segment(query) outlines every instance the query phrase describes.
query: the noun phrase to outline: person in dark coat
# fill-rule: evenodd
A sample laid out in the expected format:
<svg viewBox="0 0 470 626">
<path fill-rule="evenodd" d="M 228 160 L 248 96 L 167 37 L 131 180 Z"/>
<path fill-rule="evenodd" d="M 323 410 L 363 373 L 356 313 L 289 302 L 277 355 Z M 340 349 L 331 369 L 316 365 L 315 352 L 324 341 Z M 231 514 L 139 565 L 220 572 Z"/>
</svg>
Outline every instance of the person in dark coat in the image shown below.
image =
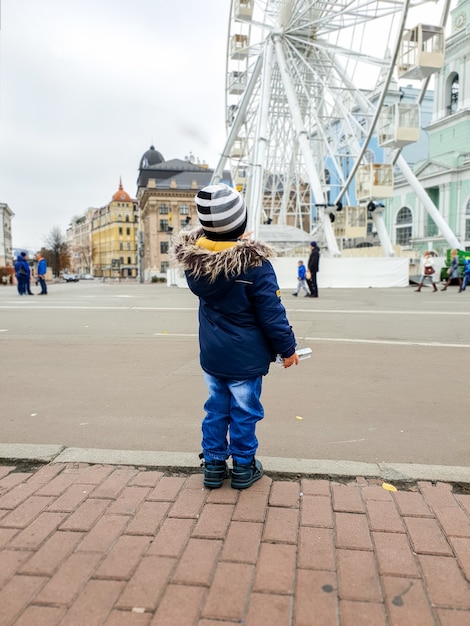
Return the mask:
<svg viewBox="0 0 470 626">
<path fill-rule="evenodd" d="M 199 331 L 200 361 L 209 395 L 204 407 L 206 414 L 202 423 L 202 441 L 204 473 L 204 485 L 211 489 L 221 487 L 229 472 L 226 461 L 231 455 L 233 462 L 231 486 L 237 490 L 249 487 L 264 474 L 262 466 L 255 456 L 259 444 L 255 432 L 257 423 L 265 415 L 260 401 L 262 377 L 268 373 L 270 364 L 279 354 L 285 369 L 298 362 L 294 333 L 287 319 L 275 273 L 270 261 L 274 251 L 263 243 L 250 240 L 246 234 L 247 212 L 244 200 L 236 190 L 223 183 L 202 188 L 195 198 L 201 228 L 191 231 L 181 230 L 171 249 L 173 259 L 184 269 L 189 288 L 199 299 Z"/>
<path fill-rule="evenodd" d="M 319 271 L 320 252 L 316 241 L 312 241 L 310 245 L 311 251 L 307 264 L 308 268 L 309 276 L 307 280 L 310 291 L 310 297 L 318 297 L 317 274 Z"/>
<path fill-rule="evenodd" d="M 17 260 L 14 266 L 15 270 L 15 274 L 17 282 L 17 287 L 19 295 L 34 295 L 31 291 L 30 284 L 30 280 L 31 270 L 29 264 L 27 260 L 27 252 L 21 252 L 21 254 L 17 256 Z"/>
</svg>

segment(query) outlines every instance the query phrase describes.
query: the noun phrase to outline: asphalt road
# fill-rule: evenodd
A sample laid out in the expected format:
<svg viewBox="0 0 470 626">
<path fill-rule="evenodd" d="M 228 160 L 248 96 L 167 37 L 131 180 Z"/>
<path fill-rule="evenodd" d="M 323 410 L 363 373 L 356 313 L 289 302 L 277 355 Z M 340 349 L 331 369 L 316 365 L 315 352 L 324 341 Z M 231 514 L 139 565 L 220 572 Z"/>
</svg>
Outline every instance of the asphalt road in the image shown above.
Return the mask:
<svg viewBox="0 0 470 626">
<path fill-rule="evenodd" d="M 301 347 L 312 347 L 313 357 L 286 371 L 274 364 L 264 381 L 263 396 L 266 418 L 258 425 L 259 455 L 292 458 L 470 466 L 470 291 L 458 295 L 456 287 L 435 294 L 427 287 L 419 294 L 409 289 L 321 290 L 319 299 L 293 298 L 290 291 L 283 294 L 283 301 Z M 200 452 L 200 426 L 206 392 L 198 360 L 197 325 L 197 301 L 188 290 L 157 285 L 106 284 L 96 281 L 50 285 L 48 297 L 20 297 L 14 287 L 0 287 L 0 439 L 2 443 L 60 444 L 70 447 L 187 452 Z"/>
</svg>

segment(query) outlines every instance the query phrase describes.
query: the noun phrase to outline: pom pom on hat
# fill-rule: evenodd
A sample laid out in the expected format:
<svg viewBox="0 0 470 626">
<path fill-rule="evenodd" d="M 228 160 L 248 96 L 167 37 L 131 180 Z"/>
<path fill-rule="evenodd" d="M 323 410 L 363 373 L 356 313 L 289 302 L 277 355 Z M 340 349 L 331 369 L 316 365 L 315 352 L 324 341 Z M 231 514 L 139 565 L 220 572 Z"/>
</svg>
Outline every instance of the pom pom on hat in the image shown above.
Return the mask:
<svg viewBox="0 0 470 626">
<path fill-rule="evenodd" d="M 317 247 L 317 242 L 315 241 L 311 241 L 310 246 Z"/>
<path fill-rule="evenodd" d="M 197 209 L 198 217 L 206 237 L 211 240 L 216 241 L 227 241 L 238 238 L 246 231 L 247 217 L 247 210 L 242 196 L 234 189 L 225 184 L 210 185 L 205 187 L 199 191 L 195 198 Z"/>
</svg>

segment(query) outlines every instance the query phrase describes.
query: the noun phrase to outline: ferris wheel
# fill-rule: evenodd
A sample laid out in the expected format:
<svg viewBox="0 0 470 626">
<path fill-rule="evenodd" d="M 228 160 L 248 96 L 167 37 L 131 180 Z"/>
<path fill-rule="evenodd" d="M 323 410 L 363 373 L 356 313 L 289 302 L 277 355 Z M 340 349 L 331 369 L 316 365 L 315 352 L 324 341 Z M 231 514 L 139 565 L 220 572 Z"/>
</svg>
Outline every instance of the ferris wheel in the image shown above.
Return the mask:
<svg viewBox="0 0 470 626">
<path fill-rule="evenodd" d="M 356 207 L 365 212 L 368 204 L 390 196 L 393 189 L 393 168 L 407 139 L 396 139 L 396 127 L 387 135 L 396 120 L 386 98 L 399 99 L 397 72 L 427 84 L 430 74 L 442 67 L 444 50 L 443 28 L 450 3 L 444 3 L 440 26 L 408 28 L 413 11 L 436 2 L 399 0 L 231 0 L 226 67 L 226 114 L 227 140 L 212 181 L 217 182 L 228 162 L 234 183 L 244 194 L 250 211 L 250 229 L 257 233 L 260 223 L 294 226 L 310 233 L 319 232 L 331 254 L 340 254 L 332 224 L 342 207 Z M 389 140 L 383 144 L 390 154 L 388 163 L 375 163 L 371 145 L 377 145 L 377 134 Z M 437 48 L 443 53 L 429 59 L 419 58 L 423 50 L 433 54 Z M 415 109 L 415 125 L 419 125 L 419 111 Z M 388 116 L 384 123 L 381 117 L 385 110 Z"/>
</svg>

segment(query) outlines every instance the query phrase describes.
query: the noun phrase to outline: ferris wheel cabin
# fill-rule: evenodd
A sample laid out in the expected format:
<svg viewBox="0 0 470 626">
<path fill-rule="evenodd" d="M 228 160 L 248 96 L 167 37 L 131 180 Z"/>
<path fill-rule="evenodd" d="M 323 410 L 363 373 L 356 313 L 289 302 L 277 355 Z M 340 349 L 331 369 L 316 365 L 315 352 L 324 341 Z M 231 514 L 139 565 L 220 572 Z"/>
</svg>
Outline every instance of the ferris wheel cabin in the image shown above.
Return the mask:
<svg viewBox="0 0 470 626">
<path fill-rule="evenodd" d="M 247 21 L 252 20 L 254 0 L 235 0 L 234 7 L 234 16 L 236 20 Z"/>
<path fill-rule="evenodd" d="M 419 140 L 420 126 L 420 109 L 419 104 L 398 102 L 392 105 L 383 107 L 379 117 L 377 130 L 379 146 L 390 148 L 400 148 Z"/>
<path fill-rule="evenodd" d="M 419 24 L 411 29 L 405 30 L 401 41 L 398 62 L 398 74 L 399 78 L 407 78 L 420 80 L 426 78 L 443 67 L 444 63 L 445 46 L 444 27 L 440 26 Z"/>
<path fill-rule="evenodd" d="M 359 166 L 356 175 L 356 197 L 359 202 L 369 200 L 388 198 L 393 197 L 393 169 L 392 164 L 368 163 Z"/>
<path fill-rule="evenodd" d="M 248 36 L 241 34 L 236 34 L 231 38 L 230 49 L 230 54 L 232 59 L 241 60 L 246 58 L 248 54 Z"/>
</svg>

